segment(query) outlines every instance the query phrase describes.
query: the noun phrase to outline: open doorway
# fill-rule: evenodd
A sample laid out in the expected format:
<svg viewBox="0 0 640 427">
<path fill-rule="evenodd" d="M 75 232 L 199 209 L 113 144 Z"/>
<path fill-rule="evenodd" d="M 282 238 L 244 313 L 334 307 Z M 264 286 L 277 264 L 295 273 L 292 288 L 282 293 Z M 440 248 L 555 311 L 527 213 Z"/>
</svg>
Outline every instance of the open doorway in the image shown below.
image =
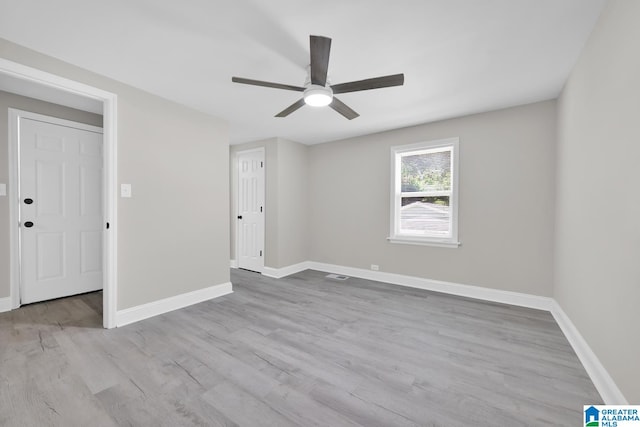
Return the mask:
<svg viewBox="0 0 640 427">
<path fill-rule="evenodd" d="M 117 284 L 117 243 L 116 199 L 117 177 L 116 151 L 117 145 L 117 133 L 116 118 L 117 98 L 115 94 L 0 58 L 0 82 L 2 90 L 72 107 L 78 108 L 82 105 L 99 105 L 103 116 L 102 153 L 101 165 L 102 171 L 101 194 L 102 210 L 100 214 L 102 227 L 99 255 L 102 259 L 102 270 L 99 278 L 103 289 L 103 327 L 108 328 L 115 327 Z M 20 223 L 20 190 L 18 186 L 20 170 L 19 153 L 16 146 L 10 142 L 15 139 L 13 135 L 21 130 L 14 125 L 9 127 L 9 178 L 7 195 L 9 203 L 9 224 L 3 225 L 9 227 L 10 244 L 9 277 L 9 309 L 19 308 L 21 304 L 21 285 L 22 281 L 20 251 L 20 227 L 25 225 Z"/>
</svg>

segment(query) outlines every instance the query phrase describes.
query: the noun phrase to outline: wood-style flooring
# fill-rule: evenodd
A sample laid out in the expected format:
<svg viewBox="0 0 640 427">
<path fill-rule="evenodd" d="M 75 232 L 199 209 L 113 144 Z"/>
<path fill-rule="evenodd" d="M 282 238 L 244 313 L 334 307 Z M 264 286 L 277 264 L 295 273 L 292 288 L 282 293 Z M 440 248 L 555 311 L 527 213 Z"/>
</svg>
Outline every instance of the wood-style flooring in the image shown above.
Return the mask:
<svg viewBox="0 0 640 427">
<path fill-rule="evenodd" d="M 96 293 L 31 305 L 0 315 L 0 426 L 473 426 L 580 426 L 583 404 L 599 404 L 601 399 L 565 337 L 548 312 L 479 301 L 352 278 L 342 282 L 324 278 L 326 273 L 307 271 L 282 279 L 271 279 L 251 272 L 232 270 L 233 294 L 117 329 L 101 329 L 101 293 Z"/>
</svg>

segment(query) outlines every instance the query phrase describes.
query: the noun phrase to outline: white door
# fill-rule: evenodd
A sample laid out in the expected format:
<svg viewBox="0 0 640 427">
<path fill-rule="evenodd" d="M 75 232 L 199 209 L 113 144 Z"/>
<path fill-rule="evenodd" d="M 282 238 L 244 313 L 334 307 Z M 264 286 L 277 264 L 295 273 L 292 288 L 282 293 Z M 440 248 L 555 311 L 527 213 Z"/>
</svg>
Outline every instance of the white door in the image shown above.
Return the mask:
<svg viewBox="0 0 640 427">
<path fill-rule="evenodd" d="M 265 190 L 264 169 L 264 150 L 244 152 L 238 153 L 238 207 L 237 212 L 238 230 L 237 237 L 238 267 L 253 271 L 262 272 L 264 265 L 264 194 Z"/>
<path fill-rule="evenodd" d="M 21 303 L 29 303 L 102 289 L 102 258 L 103 209 L 102 184 L 102 133 L 73 128 L 70 121 L 62 125 L 21 118 L 19 131 L 20 161 L 19 169 L 20 223 Z"/>
</svg>

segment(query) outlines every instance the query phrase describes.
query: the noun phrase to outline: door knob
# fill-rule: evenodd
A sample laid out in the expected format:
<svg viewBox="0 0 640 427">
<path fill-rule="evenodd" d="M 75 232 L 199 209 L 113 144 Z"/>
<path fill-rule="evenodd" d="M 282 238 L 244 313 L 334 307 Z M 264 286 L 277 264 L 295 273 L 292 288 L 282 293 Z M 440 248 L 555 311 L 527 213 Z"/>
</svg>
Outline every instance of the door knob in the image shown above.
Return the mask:
<svg viewBox="0 0 640 427">
<path fill-rule="evenodd" d="M 242 215 L 238 215 L 237 218 L 238 219 L 243 219 Z"/>
<path fill-rule="evenodd" d="M 32 202 L 34 201 L 30 198 L 26 198 L 25 200 L 24 198 L 24 203 L 29 205 L 30 204 L 34 203 Z"/>
<path fill-rule="evenodd" d="M 33 227 L 34 223 L 30 221 L 26 221 L 24 224 L 25 227 L 29 228 Z"/>
</svg>

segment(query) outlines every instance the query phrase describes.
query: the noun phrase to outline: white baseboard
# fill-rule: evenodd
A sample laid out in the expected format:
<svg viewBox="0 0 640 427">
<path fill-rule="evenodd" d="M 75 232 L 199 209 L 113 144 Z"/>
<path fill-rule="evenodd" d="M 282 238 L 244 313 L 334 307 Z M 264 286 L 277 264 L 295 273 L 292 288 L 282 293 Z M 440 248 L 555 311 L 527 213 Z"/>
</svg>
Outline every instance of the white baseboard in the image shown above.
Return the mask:
<svg viewBox="0 0 640 427">
<path fill-rule="evenodd" d="M 607 371 L 573 323 L 557 302 L 553 300 L 551 308 L 551 313 L 577 355 L 602 398 L 607 405 L 628 405 L 628 402 Z"/>
<path fill-rule="evenodd" d="M 230 268 L 238 268 L 238 265 L 236 260 L 232 259 L 230 261 Z"/>
<path fill-rule="evenodd" d="M 0 298 L 0 313 L 9 311 L 13 309 L 12 298 L 10 297 L 3 297 L 5 298 Z"/>
<path fill-rule="evenodd" d="M 265 266 L 262 273 L 263 275 L 274 278 L 280 278 L 306 270 L 312 268 L 309 261 L 305 261 L 300 263 L 280 268 L 274 268 Z"/>
<path fill-rule="evenodd" d="M 194 291 L 126 309 L 117 311 L 116 316 L 116 326 L 119 327 L 152 317 L 212 299 L 229 294 L 233 292 L 231 282 L 225 283 Z"/>
<path fill-rule="evenodd" d="M 454 283 L 427 279 L 393 273 L 383 272 L 316 262 L 308 262 L 310 269 L 322 271 L 404 286 L 439 292 L 471 298 L 508 304 L 547 311 L 551 309 L 552 298 L 522 293 Z"/>
</svg>

